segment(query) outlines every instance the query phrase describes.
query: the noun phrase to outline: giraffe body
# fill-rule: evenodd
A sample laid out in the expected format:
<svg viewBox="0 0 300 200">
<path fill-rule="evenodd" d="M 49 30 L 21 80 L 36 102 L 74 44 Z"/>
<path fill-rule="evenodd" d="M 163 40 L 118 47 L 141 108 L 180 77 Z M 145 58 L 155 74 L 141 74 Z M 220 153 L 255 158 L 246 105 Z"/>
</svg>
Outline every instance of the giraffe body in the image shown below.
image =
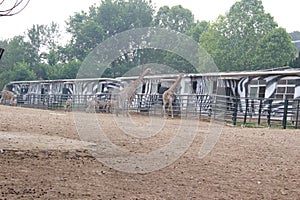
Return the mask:
<svg viewBox="0 0 300 200">
<path fill-rule="evenodd" d="M 120 91 L 117 97 L 119 107 L 122 111 L 123 113 L 125 109 L 125 111 L 128 116 L 128 111 L 131 104 L 134 99 L 137 92 L 136 91 L 137 88 L 142 81 L 143 79 L 151 70 L 150 68 L 147 68 L 138 78 L 130 83 Z"/>
<path fill-rule="evenodd" d="M 171 116 L 173 119 L 173 105 L 172 105 L 175 99 L 176 95 L 176 88 L 177 86 L 180 82 L 184 74 L 180 74 L 176 80 L 170 88 L 164 92 L 162 96 L 163 98 L 163 114 L 165 118 L 166 111 L 165 108 L 168 103 L 168 110 L 171 111 Z"/>
<path fill-rule="evenodd" d="M 64 107 L 65 108 L 65 112 L 68 112 L 66 111 L 70 112 L 71 111 L 72 99 L 67 99 Z"/>
<path fill-rule="evenodd" d="M 3 91 L 2 89 L 0 103 L 1 103 L 7 99 L 10 101 L 10 103 L 8 104 L 13 105 L 15 101 L 14 100 L 14 93 L 10 91 L 4 89 Z"/>
</svg>

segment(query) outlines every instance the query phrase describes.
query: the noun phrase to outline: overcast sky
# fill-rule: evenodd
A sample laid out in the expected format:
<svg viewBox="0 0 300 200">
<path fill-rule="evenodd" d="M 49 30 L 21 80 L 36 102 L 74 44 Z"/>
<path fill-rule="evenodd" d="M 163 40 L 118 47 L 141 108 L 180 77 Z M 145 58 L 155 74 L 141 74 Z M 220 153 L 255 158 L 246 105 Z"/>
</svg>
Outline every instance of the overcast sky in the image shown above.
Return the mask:
<svg viewBox="0 0 300 200">
<path fill-rule="evenodd" d="M 50 24 L 51 20 L 57 23 L 64 29 L 66 19 L 76 12 L 80 12 L 82 10 L 87 11 L 89 7 L 94 4 L 99 5 L 100 0 L 31 0 L 29 4 L 22 12 L 17 15 L 9 17 L 0 17 L 0 39 L 11 38 L 16 35 L 21 35 L 33 26 L 33 24 Z M 180 4 L 184 7 L 191 10 L 197 20 L 215 21 L 219 14 L 224 15 L 237 0 L 209 0 L 205 1 L 201 0 L 151 0 L 157 8 L 161 7 L 163 5 L 167 5 L 172 6 Z M 300 5 L 300 0 L 263 0 L 263 4 L 265 8 L 266 12 L 270 13 L 278 24 L 289 32 L 296 31 L 300 31 L 299 11 Z M 15 2 L 11 0 L 4 0 L 6 1 Z"/>
</svg>

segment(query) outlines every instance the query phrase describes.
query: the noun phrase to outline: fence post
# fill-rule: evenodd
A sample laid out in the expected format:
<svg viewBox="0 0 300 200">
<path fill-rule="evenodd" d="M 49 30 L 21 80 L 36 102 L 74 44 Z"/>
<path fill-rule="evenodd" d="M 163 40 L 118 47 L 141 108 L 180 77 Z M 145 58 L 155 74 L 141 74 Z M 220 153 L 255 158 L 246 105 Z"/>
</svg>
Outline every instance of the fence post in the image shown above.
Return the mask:
<svg viewBox="0 0 300 200">
<path fill-rule="evenodd" d="M 237 118 L 237 112 L 238 104 L 237 99 L 238 101 L 237 97 L 235 97 L 234 106 L 232 118 L 233 122 L 233 125 L 236 126 Z"/>
<path fill-rule="evenodd" d="M 283 129 L 286 129 L 287 119 L 288 104 L 288 100 L 287 97 L 284 101 L 284 109 L 283 116 L 282 125 Z"/>
<path fill-rule="evenodd" d="M 269 107 L 268 111 L 267 120 L 268 127 L 271 127 L 271 119 L 272 105 L 272 100 L 269 100 Z"/>
<path fill-rule="evenodd" d="M 249 107 L 249 101 L 248 100 L 250 99 L 246 98 L 245 100 L 246 106 L 244 115 L 243 126 L 245 126 L 247 120 L 247 116 Z"/>
<path fill-rule="evenodd" d="M 188 109 L 190 101 L 189 95 L 185 95 L 186 97 L 186 105 L 185 110 L 186 114 L 185 112 L 186 119 L 188 116 L 188 111 L 189 113 Z M 182 97 L 180 102 L 181 102 L 180 108 L 181 106 L 181 110 L 183 110 L 183 105 L 182 101 L 183 103 L 182 99 Z"/>
<path fill-rule="evenodd" d="M 213 112 L 214 118 L 215 120 L 216 118 L 216 114 L 217 110 L 216 112 L 217 102 L 217 97 L 215 93 L 213 100 L 214 102 L 214 107 L 211 107 L 211 112 Z"/>
<path fill-rule="evenodd" d="M 258 125 L 260 125 L 261 121 L 261 117 L 262 103 L 262 99 L 259 99 L 259 104 L 258 117 Z"/>
<path fill-rule="evenodd" d="M 296 122 L 295 127 L 297 130 L 298 126 L 299 112 L 299 101 L 300 101 L 298 98 L 297 103 L 296 116 Z"/>
<path fill-rule="evenodd" d="M 200 98 L 200 103 L 199 107 L 200 105 L 199 110 L 199 114 L 201 120 L 202 110 L 202 106 L 203 98 L 202 100 L 203 96 L 201 93 Z"/>
</svg>

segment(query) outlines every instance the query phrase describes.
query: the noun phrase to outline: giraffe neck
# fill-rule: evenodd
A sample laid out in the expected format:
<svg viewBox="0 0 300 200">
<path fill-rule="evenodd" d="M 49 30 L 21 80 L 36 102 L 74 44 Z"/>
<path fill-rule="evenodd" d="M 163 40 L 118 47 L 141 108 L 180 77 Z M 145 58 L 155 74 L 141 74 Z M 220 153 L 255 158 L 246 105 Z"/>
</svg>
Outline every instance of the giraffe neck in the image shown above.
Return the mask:
<svg viewBox="0 0 300 200">
<path fill-rule="evenodd" d="M 133 84 L 129 84 L 132 86 L 136 88 L 137 87 L 144 77 L 145 76 L 147 75 L 149 71 L 148 70 L 148 69 L 144 71 L 136 80 L 131 83 Z"/>
<path fill-rule="evenodd" d="M 174 91 L 179 83 L 182 77 L 181 74 L 176 80 L 174 84 L 169 88 L 169 91 Z"/>
</svg>

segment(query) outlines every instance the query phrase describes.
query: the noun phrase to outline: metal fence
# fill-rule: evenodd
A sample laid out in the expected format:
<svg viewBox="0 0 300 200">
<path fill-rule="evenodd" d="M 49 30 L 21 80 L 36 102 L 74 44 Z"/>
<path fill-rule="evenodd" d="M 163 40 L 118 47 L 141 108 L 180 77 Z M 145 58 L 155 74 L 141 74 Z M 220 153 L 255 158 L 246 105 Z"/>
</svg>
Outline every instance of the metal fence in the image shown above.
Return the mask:
<svg viewBox="0 0 300 200">
<path fill-rule="evenodd" d="M 186 117 L 190 118 L 209 119 L 213 118 L 237 126 L 260 127 L 280 127 L 284 129 L 289 128 L 298 128 L 300 124 L 299 122 L 300 114 L 299 107 L 300 99 L 274 99 L 252 98 L 240 98 L 217 95 L 213 96 L 205 95 L 177 95 L 173 103 L 174 116 Z M 68 98 L 72 98 L 72 110 L 85 111 L 87 107 L 87 102 L 95 95 L 46 95 L 26 94 L 26 95 L 17 95 L 17 102 L 18 106 L 44 109 L 63 110 L 65 103 Z M 161 94 L 151 94 L 147 95 L 143 94 L 137 94 L 135 98 L 129 107 L 130 112 L 144 113 L 154 115 L 162 115 L 162 109 L 163 103 Z M 104 102 L 113 99 L 117 99 L 118 97 L 111 94 L 102 94 L 97 96 L 97 99 Z M 96 106 L 95 111 L 98 112 L 107 112 L 107 110 Z"/>
<path fill-rule="evenodd" d="M 250 127 L 257 126 L 276 127 L 280 127 L 284 129 L 289 128 L 299 128 L 299 105 L 300 99 L 279 99 L 271 98 L 267 99 L 263 98 L 227 98 L 226 120 L 234 125 L 248 126 Z"/>
</svg>

